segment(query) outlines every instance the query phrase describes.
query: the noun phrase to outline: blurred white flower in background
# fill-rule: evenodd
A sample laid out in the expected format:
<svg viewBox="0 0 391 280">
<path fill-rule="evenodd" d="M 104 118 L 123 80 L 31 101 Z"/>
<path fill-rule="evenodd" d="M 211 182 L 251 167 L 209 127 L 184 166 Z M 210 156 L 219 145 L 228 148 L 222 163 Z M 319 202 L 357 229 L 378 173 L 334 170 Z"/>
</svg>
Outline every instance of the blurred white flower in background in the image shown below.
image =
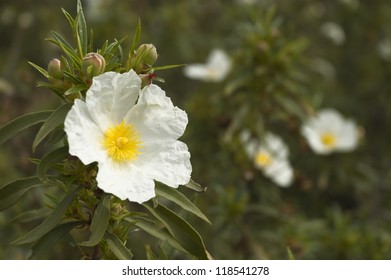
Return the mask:
<svg viewBox="0 0 391 280">
<path fill-rule="evenodd" d="M 289 154 L 288 148 L 281 138 L 271 133 L 267 133 L 264 138 L 260 141 L 250 138 L 250 135 L 248 131 L 243 131 L 240 137 L 243 144 L 244 144 L 245 150 L 248 155 L 254 162 L 255 167 L 263 172 L 265 176 L 271 179 L 276 184 L 281 187 L 288 187 L 292 183 L 293 177 L 293 170 L 288 160 Z"/>
<path fill-rule="evenodd" d="M 346 38 L 345 33 L 342 27 L 339 25 L 333 22 L 325 22 L 320 28 L 321 32 L 324 36 L 328 38 L 336 45 L 341 45 L 345 42 Z"/>
<path fill-rule="evenodd" d="M 141 91 L 141 78 L 133 70 L 122 74 L 111 72 L 107 72 L 99 76 L 94 77 L 92 85 L 87 92 L 86 101 L 76 100 L 65 121 L 65 130 L 69 144 L 69 153 L 77 157 L 86 165 L 97 161 L 99 169 L 96 180 L 99 188 L 120 198 L 141 203 L 146 201 L 155 196 L 154 179 L 174 188 L 189 182 L 192 169 L 190 162 L 190 154 L 186 145 L 177 139 L 184 133 L 188 120 L 186 112 L 174 106 L 163 90 L 156 85 L 145 86 Z"/>
<path fill-rule="evenodd" d="M 377 51 L 379 56 L 383 59 L 387 61 L 390 61 L 391 59 L 391 40 L 390 38 L 386 38 L 379 42 L 379 43 L 377 46 Z"/>
<path fill-rule="evenodd" d="M 340 113 L 333 109 L 324 109 L 319 111 L 315 117 L 311 118 L 302 126 L 301 133 L 306 139 L 310 147 L 315 153 L 325 155 L 335 152 L 348 152 L 353 150 L 357 147 L 359 139 L 359 131 L 357 125 L 351 120 L 345 119 Z"/>
<path fill-rule="evenodd" d="M 211 82 L 219 82 L 225 79 L 231 69 L 231 61 L 227 54 L 223 50 L 219 49 L 214 49 L 210 54 L 207 60 L 206 64 L 199 64 L 201 63 L 191 64 L 187 65 L 184 69 L 184 73 L 188 78 L 201 80 Z"/>
</svg>

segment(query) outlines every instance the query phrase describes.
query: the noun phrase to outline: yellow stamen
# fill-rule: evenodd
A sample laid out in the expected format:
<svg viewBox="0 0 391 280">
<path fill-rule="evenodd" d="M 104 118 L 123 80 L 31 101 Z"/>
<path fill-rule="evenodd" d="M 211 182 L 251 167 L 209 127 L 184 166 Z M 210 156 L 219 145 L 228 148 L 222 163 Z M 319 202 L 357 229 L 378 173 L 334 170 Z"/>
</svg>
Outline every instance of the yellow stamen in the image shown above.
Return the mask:
<svg viewBox="0 0 391 280">
<path fill-rule="evenodd" d="M 265 167 L 271 164 L 273 160 L 271 156 L 267 153 L 265 152 L 261 152 L 256 155 L 255 160 L 256 164 L 262 167 Z"/>
<path fill-rule="evenodd" d="M 104 134 L 103 145 L 107 150 L 108 154 L 111 156 L 114 161 L 121 162 L 135 160 L 140 153 L 140 148 L 142 147 L 142 143 L 140 140 L 140 136 L 131 124 L 126 124 L 124 121 L 119 124 L 109 128 Z"/>
<path fill-rule="evenodd" d="M 325 133 L 321 135 L 321 141 L 325 146 L 330 148 L 335 146 L 336 142 L 336 136 L 331 133 Z"/>
</svg>

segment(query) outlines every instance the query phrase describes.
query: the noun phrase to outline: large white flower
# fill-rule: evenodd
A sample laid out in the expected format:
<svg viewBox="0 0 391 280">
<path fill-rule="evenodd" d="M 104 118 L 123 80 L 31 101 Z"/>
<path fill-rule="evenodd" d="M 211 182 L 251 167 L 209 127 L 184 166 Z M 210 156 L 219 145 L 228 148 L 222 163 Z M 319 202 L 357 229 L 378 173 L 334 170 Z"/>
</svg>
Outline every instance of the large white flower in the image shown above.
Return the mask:
<svg viewBox="0 0 391 280">
<path fill-rule="evenodd" d="M 205 81 L 218 82 L 223 80 L 227 75 L 231 69 L 231 60 L 224 51 L 219 49 L 214 49 L 211 53 L 208 58 L 206 64 L 193 64 L 187 65 L 184 69 L 184 74 L 188 77 L 193 79 L 197 79 Z"/>
<path fill-rule="evenodd" d="M 292 183 L 293 177 L 293 170 L 288 160 L 289 152 L 287 147 L 281 138 L 271 133 L 266 134 L 262 142 L 249 138 L 247 132 L 244 132 L 241 136 L 241 140 L 244 142 L 246 151 L 249 156 L 254 162 L 255 167 L 261 170 L 265 176 L 271 179 L 276 184 L 282 187 L 288 187 Z"/>
<path fill-rule="evenodd" d="M 97 183 L 99 188 L 120 198 L 141 203 L 146 201 L 155 196 L 154 187 L 154 179 L 174 188 L 189 182 L 192 169 L 190 162 L 190 154 L 187 147 L 184 143 L 177 140 L 184 132 L 188 122 L 187 115 L 184 111 L 174 106 L 163 90 L 155 85 L 146 86 L 141 91 L 141 81 L 136 72 L 132 71 L 123 74 L 108 72 L 94 78 L 92 85 L 86 95 L 86 101 L 76 100 L 65 121 L 65 130 L 68 138 L 70 154 L 77 156 L 85 165 L 98 161 Z"/>
<path fill-rule="evenodd" d="M 319 111 L 316 116 L 310 119 L 303 125 L 301 130 L 302 134 L 307 140 L 312 150 L 319 154 L 329 154 L 333 152 L 346 152 L 354 150 L 357 147 L 359 138 L 358 130 L 356 125 L 353 121 L 345 119 L 340 113 L 332 109 L 324 109 Z"/>
</svg>

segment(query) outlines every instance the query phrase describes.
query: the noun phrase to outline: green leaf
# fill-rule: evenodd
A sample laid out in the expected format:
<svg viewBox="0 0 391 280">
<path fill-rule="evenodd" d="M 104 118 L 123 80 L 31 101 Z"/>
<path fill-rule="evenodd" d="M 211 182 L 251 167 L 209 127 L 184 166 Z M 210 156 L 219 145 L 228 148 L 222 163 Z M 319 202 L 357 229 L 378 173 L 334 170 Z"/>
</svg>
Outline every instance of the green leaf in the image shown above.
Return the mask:
<svg viewBox="0 0 391 280">
<path fill-rule="evenodd" d="M 43 208 L 39 209 L 35 209 L 24 212 L 16 216 L 9 221 L 11 222 L 26 223 L 42 219 L 47 216 L 50 212 L 51 211 L 47 208 Z"/>
<path fill-rule="evenodd" d="M 1 187 L 0 192 L 0 212 L 12 206 L 28 191 L 34 188 L 42 185 L 41 181 L 35 176 L 16 180 L 5 185 Z"/>
<path fill-rule="evenodd" d="M 294 255 L 291 250 L 289 246 L 287 246 L 287 252 L 289 261 L 290 260 L 296 260 L 296 257 L 295 259 Z"/>
<path fill-rule="evenodd" d="M 45 122 L 41 127 L 36 136 L 33 143 L 33 150 L 34 152 L 36 148 L 46 136 L 50 133 L 60 125 L 63 125 L 67 114 L 73 105 L 70 103 L 65 103 L 56 109 Z"/>
<path fill-rule="evenodd" d="M 1 144 L 17 135 L 17 134 L 30 127 L 36 124 L 44 122 L 53 112 L 54 111 L 41 111 L 39 112 L 29 113 L 19 117 L 13 120 L 6 124 L 1 128 L 0 129 L 0 144 Z"/>
<path fill-rule="evenodd" d="M 64 237 L 69 236 L 69 232 L 74 228 L 85 223 L 81 221 L 71 221 L 73 222 L 68 222 L 60 225 L 56 227 L 44 235 L 33 245 L 32 250 L 32 254 L 29 258 L 34 260 L 40 259 L 44 259 L 46 256 L 57 242 L 64 239 Z"/>
<path fill-rule="evenodd" d="M 157 218 L 167 229 L 170 233 L 178 242 L 183 248 L 193 255 L 199 259 L 208 259 L 209 257 L 202 239 L 198 232 L 186 221 L 175 213 L 164 206 L 158 205 L 155 209 L 150 206 L 146 204 L 142 205 L 147 208 L 151 214 Z"/>
<path fill-rule="evenodd" d="M 132 47 L 131 45 L 130 53 L 134 53 L 133 52 L 136 48 L 136 47 L 141 35 L 141 21 L 139 17 L 138 22 L 138 24 L 137 25 L 135 34 L 133 38 Z"/>
<path fill-rule="evenodd" d="M 140 229 L 154 237 L 161 240 L 161 241 L 166 242 L 172 247 L 180 251 L 188 254 L 189 252 L 184 249 L 170 234 L 165 231 L 161 230 L 160 230 L 146 222 L 140 220 L 136 221 L 133 219 L 128 217 L 124 219 L 130 223 L 134 223 L 136 227 L 140 228 Z"/>
<path fill-rule="evenodd" d="M 183 194 L 176 189 L 166 186 L 162 184 L 156 184 L 156 188 L 155 188 L 157 195 L 158 195 L 167 199 L 173 202 L 181 207 L 185 210 L 190 212 L 202 219 L 210 224 L 212 224 L 211 223 L 207 217 L 203 214 L 199 208 L 195 205 Z"/>
<path fill-rule="evenodd" d="M 149 69 L 147 69 L 147 71 L 150 70 L 158 71 L 159 70 L 163 70 L 175 68 L 182 67 L 186 65 L 187 64 L 176 64 L 174 65 L 168 65 L 157 67 L 153 67 Z"/>
<path fill-rule="evenodd" d="M 46 172 L 51 167 L 67 157 L 68 157 L 69 153 L 69 149 L 66 145 L 65 147 L 61 147 L 54 150 L 50 152 L 43 157 L 39 163 L 37 167 L 37 175 L 40 180 L 45 183 L 45 181 L 46 183 L 48 178 Z"/>
<path fill-rule="evenodd" d="M 207 189 L 207 187 L 202 187 L 202 186 L 191 179 L 190 180 L 187 184 L 184 185 L 184 186 L 194 191 L 199 192 L 205 192 Z"/>
<path fill-rule="evenodd" d="M 80 245 L 85 246 L 95 246 L 101 241 L 105 234 L 107 228 L 109 224 L 110 216 L 110 195 L 105 193 L 104 193 L 101 198 L 98 205 L 93 217 L 90 227 L 92 234 L 89 240 L 81 243 Z"/>
<path fill-rule="evenodd" d="M 47 78 L 51 77 L 50 76 L 46 70 L 39 66 L 31 62 L 28 62 L 29 64 L 37 70 L 44 76 Z"/>
<path fill-rule="evenodd" d="M 82 5 L 80 0 L 78 0 L 77 3 L 77 21 L 76 23 L 78 38 L 80 38 L 80 42 L 81 46 L 80 46 L 82 53 L 81 52 L 81 57 L 82 57 L 87 53 L 88 41 L 88 34 L 86 22 L 83 11 Z"/>
<path fill-rule="evenodd" d="M 80 187 L 77 187 L 64 197 L 57 207 L 43 222 L 31 231 L 22 237 L 12 242 L 12 244 L 17 245 L 23 244 L 36 241 L 55 227 L 59 222 L 63 214 L 67 209 L 74 199 L 78 191 L 79 191 Z"/>
<path fill-rule="evenodd" d="M 73 18 L 66 10 L 62 8 L 62 11 L 68 20 L 70 25 L 72 29 L 74 29 L 75 23 L 74 19 Z"/>
<path fill-rule="evenodd" d="M 110 232 L 106 232 L 105 237 L 105 239 L 109 248 L 119 259 L 123 260 L 127 260 L 132 259 L 133 255 L 130 251 L 116 235 Z"/>
<path fill-rule="evenodd" d="M 86 89 L 86 86 L 84 85 L 74 85 L 65 92 L 64 95 L 68 95 L 72 94 L 77 93 Z"/>
</svg>

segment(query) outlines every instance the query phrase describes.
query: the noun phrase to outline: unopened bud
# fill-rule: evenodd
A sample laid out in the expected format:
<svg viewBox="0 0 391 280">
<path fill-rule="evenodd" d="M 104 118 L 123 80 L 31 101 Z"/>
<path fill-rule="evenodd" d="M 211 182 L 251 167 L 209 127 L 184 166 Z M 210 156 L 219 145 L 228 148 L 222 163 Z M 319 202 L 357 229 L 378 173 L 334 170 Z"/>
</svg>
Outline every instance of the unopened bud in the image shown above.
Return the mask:
<svg viewBox="0 0 391 280">
<path fill-rule="evenodd" d="M 142 62 L 146 64 L 151 66 L 152 65 L 156 62 L 158 55 L 156 47 L 152 44 L 143 44 L 141 45 L 140 45 L 136 52 L 136 55 L 143 55 Z"/>
<path fill-rule="evenodd" d="M 48 74 L 52 77 L 56 79 L 61 79 L 63 76 L 63 74 L 61 70 L 61 63 L 59 59 L 52 59 L 49 63 L 47 68 Z"/>
<path fill-rule="evenodd" d="M 91 78 L 95 76 L 97 76 L 103 73 L 106 65 L 105 58 L 104 60 L 103 56 L 97 53 L 89 53 L 83 58 L 82 65 L 82 71 L 85 76 L 89 78 Z"/>
</svg>

